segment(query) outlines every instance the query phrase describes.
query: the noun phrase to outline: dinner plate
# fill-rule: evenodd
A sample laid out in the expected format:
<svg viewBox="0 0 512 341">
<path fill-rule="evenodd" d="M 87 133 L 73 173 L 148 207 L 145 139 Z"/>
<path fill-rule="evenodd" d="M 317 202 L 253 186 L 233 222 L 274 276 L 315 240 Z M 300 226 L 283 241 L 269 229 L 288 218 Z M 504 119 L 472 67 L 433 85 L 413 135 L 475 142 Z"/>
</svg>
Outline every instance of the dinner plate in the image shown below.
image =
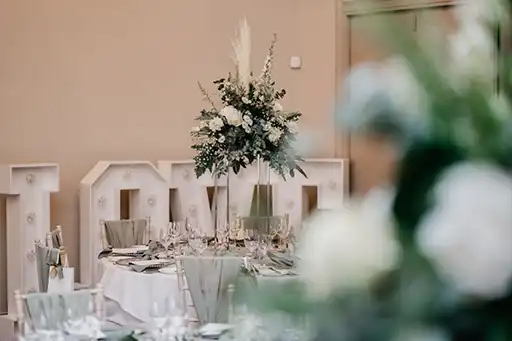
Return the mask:
<svg viewBox="0 0 512 341">
<path fill-rule="evenodd" d="M 121 260 L 129 259 L 133 259 L 133 257 L 129 256 L 113 256 L 106 258 L 111 262 L 116 263 Z"/>
<path fill-rule="evenodd" d="M 173 275 L 176 274 L 177 269 L 176 268 L 175 266 L 169 266 L 171 267 L 167 267 L 159 269 L 158 271 L 163 274 Z"/>
<path fill-rule="evenodd" d="M 144 250 L 140 248 L 136 248 L 133 247 L 129 248 L 114 248 L 112 249 L 112 253 L 116 254 L 123 255 L 135 254 L 139 252 L 143 252 Z"/>
<path fill-rule="evenodd" d="M 208 323 L 200 328 L 199 330 L 199 334 L 203 337 L 215 337 L 219 336 L 225 332 L 230 330 L 234 327 L 232 325 L 228 324 L 212 323 Z"/>
<path fill-rule="evenodd" d="M 162 260 L 157 259 L 153 260 L 134 260 L 129 263 L 137 266 L 151 266 L 164 264 L 168 264 L 169 262 L 169 260 Z"/>
</svg>

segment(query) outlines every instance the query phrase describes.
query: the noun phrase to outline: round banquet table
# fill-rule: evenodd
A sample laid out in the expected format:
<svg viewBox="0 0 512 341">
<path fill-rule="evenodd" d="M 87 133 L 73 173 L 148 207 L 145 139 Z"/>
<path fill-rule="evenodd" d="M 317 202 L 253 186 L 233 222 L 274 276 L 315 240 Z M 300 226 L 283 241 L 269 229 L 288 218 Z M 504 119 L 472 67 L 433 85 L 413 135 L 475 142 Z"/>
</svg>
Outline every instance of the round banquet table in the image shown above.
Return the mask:
<svg viewBox="0 0 512 341">
<path fill-rule="evenodd" d="M 106 320 L 110 322 L 125 327 L 138 327 L 143 325 L 152 321 L 151 312 L 155 302 L 173 302 L 178 308 L 182 309 L 182 298 L 178 286 L 178 278 L 176 273 L 172 274 L 154 273 L 148 274 L 136 272 L 127 267 L 113 264 L 108 258 L 104 258 L 99 261 L 102 266 L 103 272 L 101 283 L 104 289 L 104 295 L 107 302 Z M 283 280 L 294 278 L 293 276 L 272 277 L 258 276 L 258 283 L 275 280 Z M 189 316 L 196 316 L 196 312 L 193 309 L 192 300 L 188 292 L 187 311 Z"/>
<path fill-rule="evenodd" d="M 150 273 L 152 274 L 137 273 L 126 267 L 113 264 L 107 257 L 100 260 L 103 270 L 103 275 L 101 280 L 104 290 L 104 295 L 107 301 L 112 301 L 107 303 L 107 320 L 122 326 L 132 326 L 137 324 L 150 322 L 152 309 L 155 302 L 174 302 L 177 307 L 182 307 L 182 301 L 180 292 L 178 286 L 178 279 L 176 274 Z"/>
</svg>

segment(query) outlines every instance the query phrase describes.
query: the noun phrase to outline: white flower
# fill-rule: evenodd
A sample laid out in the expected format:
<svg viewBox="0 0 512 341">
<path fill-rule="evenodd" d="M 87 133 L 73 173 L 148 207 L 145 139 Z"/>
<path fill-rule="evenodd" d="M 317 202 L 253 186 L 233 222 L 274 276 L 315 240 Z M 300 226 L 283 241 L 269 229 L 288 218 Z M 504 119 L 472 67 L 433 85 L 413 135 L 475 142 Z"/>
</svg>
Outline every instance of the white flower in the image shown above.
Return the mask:
<svg viewBox="0 0 512 341">
<path fill-rule="evenodd" d="M 225 141 L 225 136 L 223 135 L 219 137 L 218 140 L 219 143 L 224 143 Z"/>
<path fill-rule="evenodd" d="M 287 121 L 287 127 L 289 131 L 291 134 L 295 134 L 298 133 L 298 125 L 297 123 L 293 121 L 289 121 L 288 123 Z"/>
<path fill-rule="evenodd" d="M 248 115 L 244 115 L 243 118 L 243 119 L 249 126 L 253 124 L 253 120 Z"/>
<path fill-rule="evenodd" d="M 406 61 L 400 58 L 392 58 L 383 62 L 377 63 L 365 63 L 353 69 L 345 80 L 341 100 L 341 104 L 337 109 L 337 114 L 344 127 L 357 132 L 367 132 L 372 129 L 379 129 L 383 122 L 387 122 L 383 128 L 385 133 L 389 133 L 389 125 L 397 126 L 399 133 L 409 137 L 424 134 L 427 127 L 426 112 L 428 108 L 427 96 L 424 90 L 410 71 L 409 67 Z"/>
<path fill-rule="evenodd" d="M 223 120 L 219 117 L 215 117 L 209 121 L 208 125 L 211 130 L 215 132 L 215 131 L 219 131 L 224 125 L 224 124 Z"/>
<path fill-rule="evenodd" d="M 283 111 L 283 107 L 279 102 L 275 102 L 274 105 L 274 110 L 275 112 L 279 112 Z"/>
<path fill-rule="evenodd" d="M 191 131 L 191 132 L 196 133 L 194 132 L 199 132 L 201 128 L 198 126 L 196 126 L 192 128 Z"/>
<path fill-rule="evenodd" d="M 252 130 L 248 123 L 244 122 L 242 123 L 242 127 L 246 133 L 251 133 Z"/>
<path fill-rule="evenodd" d="M 495 67 L 494 63 L 495 55 L 495 45 L 493 36 L 486 27 L 477 23 L 472 24 L 465 24 L 461 26 L 458 32 L 449 38 L 451 57 L 450 72 L 449 77 L 456 89 L 463 89 L 473 82 L 477 82 L 485 84 L 490 88 L 493 84 Z"/>
<path fill-rule="evenodd" d="M 298 256 L 301 260 L 298 265 L 298 270 L 306 282 L 309 293 L 313 298 L 321 300 L 337 294 L 342 294 L 351 290 L 365 289 L 369 283 L 379 275 L 395 268 L 400 258 L 400 248 L 394 237 L 390 211 L 393 194 L 391 190 L 379 189 L 371 192 L 362 202 L 356 203 L 337 211 L 325 211 L 317 214 L 306 224 L 299 242 Z"/>
<path fill-rule="evenodd" d="M 434 198 L 437 205 L 423 218 L 418 230 L 417 241 L 422 251 L 433 263 L 440 276 L 446 280 L 462 293 L 487 298 L 499 298 L 508 291 L 512 277 L 512 249 L 510 241 L 512 240 L 512 177 L 504 171 L 490 164 L 463 163 L 454 166 L 445 172 L 434 189 Z"/>
<path fill-rule="evenodd" d="M 268 130 L 269 131 L 269 135 L 268 137 L 270 142 L 274 143 L 278 141 L 282 135 L 283 134 L 282 130 L 276 127 L 274 127 L 270 126 Z"/>
<path fill-rule="evenodd" d="M 242 113 L 232 106 L 226 106 L 228 107 L 224 107 L 220 112 L 220 115 L 224 116 L 229 124 L 235 126 L 240 126 L 242 123 Z"/>
<path fill-rule="evenodd" d="M 242 101 L 244 104 L 248 104 L 252 102 L 247 98 L 245 97 L 242 97 Z"/>
<path fill-rule="evenodd" d="M 455 7 L 455 15 L 461 25 L 478 23 L 481 24 L 494 23 L 498 23 L 502 18 L 506 18 L 508 11 L 507 4 L 502 0 L 469 0 Z"/>
<path fill-rule="evenodd" d="M 201 121 L 199 125 L 200 129 L 206 128 L 210 126 L 209 125 L 208 121 Z"/>
</svg>

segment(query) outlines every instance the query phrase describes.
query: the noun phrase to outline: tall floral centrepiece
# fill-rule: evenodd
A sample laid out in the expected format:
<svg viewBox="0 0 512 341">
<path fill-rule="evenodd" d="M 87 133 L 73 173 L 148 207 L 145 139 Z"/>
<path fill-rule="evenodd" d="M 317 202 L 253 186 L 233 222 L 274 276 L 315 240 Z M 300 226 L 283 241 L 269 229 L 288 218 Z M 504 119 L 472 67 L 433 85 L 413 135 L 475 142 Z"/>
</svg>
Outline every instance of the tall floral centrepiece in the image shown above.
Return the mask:
<svg viewBox="0 0 512 341">
<path fill-rule="evenodd" d="M 212 107 L 202 110 L 197 120 L 200 124 L 192 129 L 191 134 L 194 141 L 192 147 L 198 152 L 194 158 L 196 175 L 199 177 L 208 171 L 215 176 L 226 175 L 230 169 L 236 174 L 256 160 L 267 162 L 270 168 L 284 178 L 288 175 L 295 176 L 295 170 L 306 176 L 297 162 L 301 160 L 295 153 L 292 146 L 298 132 L 297 123 L 302 113 L 285 111 L 279 101 L 287 94 L 284 89 L 277 90 L 272 75 L 274 56 L 275 36 L 270 46 L 268 55 L 260 75 L 255 78 L 250 69 L 250 60 L 251 48 L 250 29 L 245 19 L 240 26 L 237 39 L 233 44 L 234 50 L 233 60 L 236 67 L 236 72 L 213 82 L 217 89 L 217 96 L 220 100 L 220 106 L 200 84 L 201 92 Z"/>
</svg>

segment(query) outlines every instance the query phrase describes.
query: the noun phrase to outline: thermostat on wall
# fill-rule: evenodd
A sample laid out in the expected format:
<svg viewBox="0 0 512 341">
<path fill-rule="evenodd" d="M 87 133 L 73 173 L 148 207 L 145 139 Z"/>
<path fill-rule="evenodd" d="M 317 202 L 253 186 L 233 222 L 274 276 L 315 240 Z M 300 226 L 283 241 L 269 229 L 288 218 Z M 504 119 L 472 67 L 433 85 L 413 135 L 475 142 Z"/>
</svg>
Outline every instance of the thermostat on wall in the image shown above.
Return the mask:
<svg viewBox="0 0 512 341">
<path fill-rule="evenodd" d="M 290 68 L 293 69 L 300 69 L 302 65 L 301 57 L 297 56 L 292 56 L 290 59 Z"/>
</svg>

